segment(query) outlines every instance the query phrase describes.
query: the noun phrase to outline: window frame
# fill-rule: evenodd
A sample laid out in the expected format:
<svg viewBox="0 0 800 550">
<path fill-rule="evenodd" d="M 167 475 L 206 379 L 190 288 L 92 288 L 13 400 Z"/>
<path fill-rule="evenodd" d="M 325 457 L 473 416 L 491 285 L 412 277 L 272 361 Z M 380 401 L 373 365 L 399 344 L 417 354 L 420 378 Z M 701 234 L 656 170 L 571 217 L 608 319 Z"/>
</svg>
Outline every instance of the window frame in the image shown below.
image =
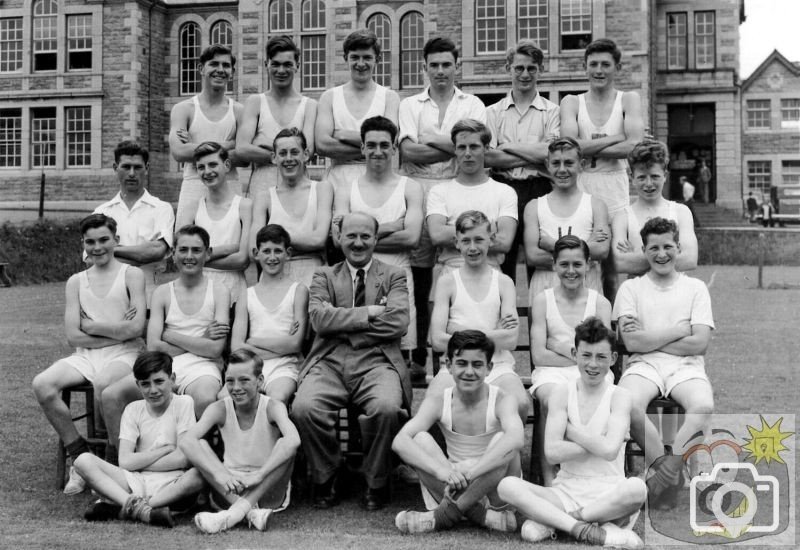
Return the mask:
<svg viewBox="0 0 800 550">
<path fill-rule="evenodd" d="M 30 165 L 31 169 L 36 169 L 57 168 L 58 164 L 58 107 L 54 106 L 30 107 Z M 47 121 L 48 127 L 37 127 L 36 121 Z M 38 116 L 36 112 L 41 113 L 48 110 L 48 115 L 52 112 L 52 116 Z M 46 158 L 49 159 L 47 164 L 41 161 Z M 50 139 L 42 139 L 43 135 Z M 46 152 L 44 149 L 50 149 Z"/>
<path fill-rule="evenodd" d="M 392 64 L 391 60 L 392 50 L 392 21 L 389 15 L 382 11 L 377 11 L 369 15 L 366 22 L 366 27 L 374 32 L 378 38 L 381 49 L 381 59 L 376 65 L 373 75 L 376 82 L 381 85 L 391 88 L 392 76 Z M 381 19 L 382 34 L 378 34 L 378 24 L 373 25 L 372 23 Z"/>
<path fill-rule="evenodd" d="M 517 42 L 524 40 L 530 40 L 534 42 L 540 50 L 545 53 L 549 51 L 549 12 L 550 14 L 549 0 L 518 0 L 517 5 Z M 523 26 L 522 22 L 526 20 L 541 21 L 543 18 L 544 26 L 532 26 L 524 28 L 528 31 L 528 35 L 523 37 Z M 529 14 L 535 9 L 539 11 L 544 8 L 544 15 L 534 15 Z M 537 38 L 532 38 L 530 32 L 536 30 Z M 523 16 L 522 9 L 527 9 L 528 13 Z"/>
<path fill-rule="evenodd" d="M 755 192 L 768 193 L 772 184 L 772 164 L 770 160 L 747 160 L 747 174 L 748 190 Z M 760 183 L 753 183 L 760 180 Z"/>
<path fill-rule="evenodd" d="M 800 185 L 800 159 L 781 159 L 781 181 L 783 185 Z"/>
<path fill-rule="evenodd" d="M 179 96 L 190 96 L 199 93 L 201 89 L 201 80 L 197 68 L 202 50 L 202 30 L 200 26 L 196 21 L 190 20 L 182 23 L 178 29 L 178 73 L 179 78 L 178 87 Z M 184 34 L 188 28 L 194 28 L 195 45 L 184 45 Z M 193 57 L 188 55 L 188 50 L 194 47 L 195 53 Z"/>
<path fill-rule="evenodd" d="M 745 122 L 747 130 L 771 130 L 771 113 L 772 107 L 770 99 L 747 99 L 745 104 L 746 118 Z M 756 124 L 760 122 L 766 122 L 766 124 Z M 758 103 L 761 105 L 754 105 Z M 765 113 L 766 117 L 764 118 Z"/>
<path fill-rule="evenodd" d="M 24 47 L 24 19 L 22 16 L 0 17 L 0 74 L 11 74 L 21 72 L 23 67 Z M 16 36 L 11 37 L 12 33 Z M 14 28 L 11 28 L 13 22 Z M 4 65 L 7 66 L 4 70 Z"/>
<path fill-rule="evenodd" d="M 507 13 L 507 3 L 503 0 L 474 0 L 475 55 L 496 55 L 505 53 L 508 42 Z M 495 15 L 479 15 L 482 9 L 486 11 L 493 10 Z M 492 31 L 496 33 L 494 38 L 489 37 Z M 487 48 L 490 44 L 494 44 L 494 49 Z M 481 39 L 481 33 L 485 33 L 485 37 Z"/>
<path fill-rule="evenodd" d="M 294 6 L 292 0 L 271 0 L 268 9 L 268 31 L 272 34 L 284 33 L 288 34 L 292 32 L 294 28 Z M 281 15 L 285 22 L 289 25 L 285 27 L 273 26 L 274 19 L 280 22 Z M 281 14 L 281 7 L 285 8 Z"/>
<path fill-rule="evenodd" d="M 31 49 L 32 61 L 31 72 L 58 72 L 58 0 L 34 0 L 32 6 L 31 35 Z M 54 11 L 48 11 L 36 14 L 39 6 L 46 6 Z M 48 62 L 46 68 L 37 68 L 40 60 Z M 47 36 L 44 36 L 46 30 Z"/>
<path fill-rule="evenodd" d="M 0 109 L 0 170 L 8 170 L 21 169 L 23 162 L 23 109 L 20 107 L 9 107 Z M 9 164 L 8 159 L 16 159 L 16 164 Z M 10 155 L 6 153 L 13 148 L 15 152 Z M 10 126 L 7 121 L 14 121 Z"/>
<path fill-rule="evenodd" d="M 716 66 L 716 22 L 715 11 L 711 10 L 694 11 L 694 44 L 695 70 L 714 70 Z M 711 33 L 705 32 L 701 34 L 698 29 L 701 25 L 708 26 L 708 22 L 704 23 L 700 22 L 700 18 L 711 15 L 710 27 Z M 705 62 L 701 64 L 701 48 L 710 49 L 710 53 L 706 52 L 702 55 L 705 57 L 710 57 L 710 62 Z M 707 41 L 710 36 L 710 42 Z"/>
<path fill-rule="evenodd" d="M 65 21 L 66 29 L 66 70 L 70 72 L 91 71 L 93 67 L 93 13 L 71 13 L 66 15 Z M 69 26 L 71 22 L 79 18 L 88 18 L 88 26 L 78 27 L 87 32 L 84 35 L 75 37 L 71 36 L 73 27 Z M 88 67 L 72 68 L 72 55 L 79 53 L 88 56 Z M 84 47 L 72 47 L 72 41 L 84 41 Z"/>
<path fill-rule="evenodd" d="M 64 164 L 65 168 L 84 168 L 91 167 L 92 163 L 92 130 L 91 126 L 92 118 L 92 107 L 89 105 L 68 105 L 64 107 Z M 79 129 L 70 128 L 70 112 L 85 111 L 83 118 L 73 120 L 73 122 L 80 122 L 83 126 Z M 72 157 L 77 158 L 81 157 L 86 161 L 82 163 L 70 162 Z M 81 148 L 81 152 L 72 153 L 69 148 L 72 144 L 76 149 Z"/>
<path fill-rule="evenodd" d="M 301 65 L 303 69 L 300 75 L 300 87 L 302 91 L 318 91 L 325 90 L 327 86 L 327 34 L 326 30 L 327 20 L 327 3 L 323 0 L 302 0 L 300 10 L 300 31 Z M 306 20 L 306 13 L 311 14 L 315 13 L 319 16 L 315 27 L 313 18 Z M 310 70 L 311 65 L 319 68 L 317 72 Z M 316 4 L 316 13 L 311 8 L 312 4 Z M 311 47 L 311 40 L 317 43 Z M 312 54 L 318 54 L 318 57 L 312 57 Z"/>
<path fill-rule="evenodd" d="M 796 129 L 800 128 L 800 97 L 796 98 L 780 98 L 781 122 L 781 129 Z M 794 104 L 790 104 L 787 102 L 795 102 Z"/>
<path fill-rule="evenodd" d="M 594 36 L 593 13 L 594 7 L 591 0 L 559 0 L 558 26 L 559 32 L 559 50 L 562 52 L 573 52 L 583 50 L 592 41 Z M 571 28 L 573 25 L 573 20 L 580 20 L 587 17 L 585 11 L 588 6 L 588 32 L 577 32 L 572 28 L 569 32 L 565 31 L 565 22 L 569 19 Z M 576 47 L 565 47 L 565 36 L 583 36 L 588 34 L 588 38 L 585 45 Z M 571 13 L 575 7 L 580 8 L 578 12 L 574 13 L 565 14 L 565 7 L 569 6 Z M 578 30 L 586 30 L 582 28 Z"/>
<path fill-rule="evenodd" d="M 403 14 L 400 18 L 399 26 L 400 30 L 399 59 L 399 86 L 400 90 L 424 88 L 425 84 L 423 73 L 424 67 L 423 49 L 425 41 L 425 21 L 424 14 L 417 10 L 412 10 Z M 406 24 L 411 28 L 412 24 L 419 33 L 412 35 L 410 30 L 403 31 Z M 413 70 L 415 64 L 417 69 Z M 412 17 L 416 19 L 412 22 Z"/>
<path fill-rule="evenodd" d="M 688 69 L 688 12 L 667 12 L 667 19 L 666 35 L 667 45 L 667 70 L 676 71 L 684 71 Z M 683 33 L 670 34 L 671 27 L 670 22 L 671 17 L 677 18 L 682 17 L 683 21 Z M 680 59 L 673 63 L 671 51 L 675 48 Z M 676 22 L 675 25 L 676 30 L 680 30 L 680 23 Z"/>
</svg>

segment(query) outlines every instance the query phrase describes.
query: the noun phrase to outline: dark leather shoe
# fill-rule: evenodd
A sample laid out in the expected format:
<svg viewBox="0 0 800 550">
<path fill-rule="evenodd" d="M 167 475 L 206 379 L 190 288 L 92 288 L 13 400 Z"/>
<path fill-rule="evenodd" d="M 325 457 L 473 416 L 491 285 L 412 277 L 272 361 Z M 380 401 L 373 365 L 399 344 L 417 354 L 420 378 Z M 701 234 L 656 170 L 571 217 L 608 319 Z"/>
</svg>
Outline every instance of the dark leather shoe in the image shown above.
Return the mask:
<svg viewBox="0 0 800 550">
<path fill-rule="evenodd" d="M 379 510 L 385 507 L 389 500 L 389 490 L 388 485 L 380 488 L 367 488 L 361 500 L 361 507 L 368 511 L 374 511 Z"/>
<path fill-rule="evenodd" d="M 335 488 L 336 476 L 332 476 L 330 479 L 323 483 L 319 484 L 315 483 L 312 490 L 313 490 L 312 507 L 320 509 L 325 509 L 333 507 L 339 503 Z"/>
</svg>

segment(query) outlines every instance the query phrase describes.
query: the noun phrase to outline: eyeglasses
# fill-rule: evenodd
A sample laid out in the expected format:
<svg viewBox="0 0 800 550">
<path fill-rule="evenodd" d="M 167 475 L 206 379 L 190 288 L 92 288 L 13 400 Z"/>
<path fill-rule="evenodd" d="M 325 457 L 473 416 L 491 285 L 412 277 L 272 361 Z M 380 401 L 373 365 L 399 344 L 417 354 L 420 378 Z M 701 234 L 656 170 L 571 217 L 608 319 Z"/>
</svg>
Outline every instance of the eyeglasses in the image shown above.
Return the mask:
<svg viewBox="0 0 800 550">
<path fill-rule="evenodd" d="M 522 75 L 526 71 L 532 75 L 538 73 L 539 67 L 535 65 L 516 65 L 511 67 L 515 75 Z"/>
</svg>

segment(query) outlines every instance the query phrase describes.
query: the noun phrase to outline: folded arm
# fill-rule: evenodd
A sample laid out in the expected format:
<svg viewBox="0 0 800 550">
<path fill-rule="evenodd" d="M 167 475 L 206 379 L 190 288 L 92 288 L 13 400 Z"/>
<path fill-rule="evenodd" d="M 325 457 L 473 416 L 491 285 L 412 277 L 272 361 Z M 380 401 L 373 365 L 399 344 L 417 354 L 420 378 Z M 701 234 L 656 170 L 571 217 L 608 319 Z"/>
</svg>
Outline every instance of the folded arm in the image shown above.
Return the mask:
<svg viewBox="0 0 800 550">
<path fill-rule="evenodd" d="M 582 447 L 588 452 L 605 460 L 612 461 L 618 456 L 621 448 L 625 443 L 625 439 L 628 433 L 631 407 L 631 398 L 628 392 L 623 388 L 615 387 L 613 396 L 611 400 L 611 408 L 606 433 L 600 433 L 568 422 L 566 429 L 566 438 Z"/>
</svg>

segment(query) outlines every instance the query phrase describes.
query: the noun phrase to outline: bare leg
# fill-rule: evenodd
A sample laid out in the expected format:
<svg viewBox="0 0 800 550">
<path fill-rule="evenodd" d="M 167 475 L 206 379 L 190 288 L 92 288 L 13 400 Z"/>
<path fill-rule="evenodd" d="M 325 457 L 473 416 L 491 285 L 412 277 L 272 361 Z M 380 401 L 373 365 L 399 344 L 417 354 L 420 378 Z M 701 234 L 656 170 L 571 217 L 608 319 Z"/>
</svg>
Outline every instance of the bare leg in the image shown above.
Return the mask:
<svg viewBox="0 0 800 550">
<path fill-rule="evenodd" d="M 534 394 L 539 403 L 539 416 L 535 420 L 536 424 L 536 428 L 535 432 L 536 436 L 535 444 L 539 459 L 540 468 L 542 476 L 542 482 L 545 487 L 551 487 L 556 474 L 556 467 L 548 462 L 545 456 L 544 449 L 544 437 L 546 426 L 546 420 L 549 407 L 549 401 L 553 390 L 556 384 L 545 384 L 536 388 Z"/>
<path fill-rule="evenodd" d="M 631 436 L 642 448 L 645 454 L 645 464 L 648 468 L 656 458 L 664 455 L 664 448 L 663 443 L 656 427 L 646 415 L 646 410 L 651 400 L 659 395 L 659 389 L 653 382 L 641 376 L 635 375 L 625 376 L 618 385 L 629 390 L 632 397 L 631 424 L 630 428 Z"/>
<path fill-rule="evenodd" d="M 114 361 L 105 366 L 103 369 L 96 373 L 95 379 L 93 383 L 94 389 L 96 426 L 105 426 L 105 414 L 103 410 L 102 397 L 104 390 L 127 375 L 131 374 L 132 368 L 128 363 L 118 361 Z"/>
<path fill-rule="evenodd" d="M 562 531 L 569 532 L 576 526 L 577 520 L 565 512 L 563 505 L 551 488 L 538 486 L 514 477 L 506 477 L 499 482 L 497 489 L 498 494 L 502 500 L 513 506 L 525 516 L 545 525 Z"/>
<path fill-rule="evenodd" d="M 205 481 L 199 471 L 195 467 L 187 471 L 174 483 L 167 485 L 151 496 L 148 503 L 151 507 L 156 508 L 166 506 L 183 498 L 198 493 L 205 485 Z"/>
<path fill-rule="evenodd" d="M 195 416 L 199 419 L 206 408 L 209 405 L 217 400 L 217 395 L 220 390 L 220 383 L 214 376 L 201 376 L 186 387 L 184 393 L 191 396 L 194 401 Z"/>
<path fill-rule="evenodd" d="M 287 405 L 297 390 L 297 382 L 291 378 L 287 377 L 280 377 L 270 382 L 266 388 L 266 395 L 282 402 Z"/>
<path fill-rule="evenodd" d="M 121 417 L 125 407 L 130 403 L 142 397 L 132 373 L 111 385 L 104 390 L 101 397 L 102 406 L 109 438 L 109 444 L 113 446 L 118 446 L 120 425 Z"/>
<path fill-rule="evenodd" d="M 35 377 L 32 384 L 35 395 L 45 415 L 65 445 L 75 442 L 80 436 L 72 420 L 70 410 L 61 398 L 61 392 L 65 388 L 87 382 L 81 373 L 64 361 L 58 361 Z"/>
<path fill-rule="evenodd" d="M 86 481 L 91 488 L 104 497 L 114 502 L 120 506 L 124 506 L 131 494 L 123 470 L 89 453 L 84 453 L 74 460 L 74 466 L 78 472 Z"/>
<path fill-rule="evenodd" d="M 687 449 L 687 444 L 697 432 L 703 432 L 707 437 L 708 435 L 710 417 L 714 408 L 713 391 L 708 381 L 701 379 L 692 379 L 681 383 L 673 388 L 670 396 L 683 407 L 686 412 L 684 422 L 675 437 L 674 446 L 674 454 L 683 454 Z"/>
<path fill-rule="evenodd" d="M 413 439 L 429 456 L 432 463 L 436 463 L 445 467 L 450 468 L 451 464 L 440 447 L 428 432 L 419 432 Z M 417 470 L 420 480 L 436 501 L 440 501 L 443 497 L 445 488 L 445 484 L 433 476 L 421 470 Z"/>
</svg>

